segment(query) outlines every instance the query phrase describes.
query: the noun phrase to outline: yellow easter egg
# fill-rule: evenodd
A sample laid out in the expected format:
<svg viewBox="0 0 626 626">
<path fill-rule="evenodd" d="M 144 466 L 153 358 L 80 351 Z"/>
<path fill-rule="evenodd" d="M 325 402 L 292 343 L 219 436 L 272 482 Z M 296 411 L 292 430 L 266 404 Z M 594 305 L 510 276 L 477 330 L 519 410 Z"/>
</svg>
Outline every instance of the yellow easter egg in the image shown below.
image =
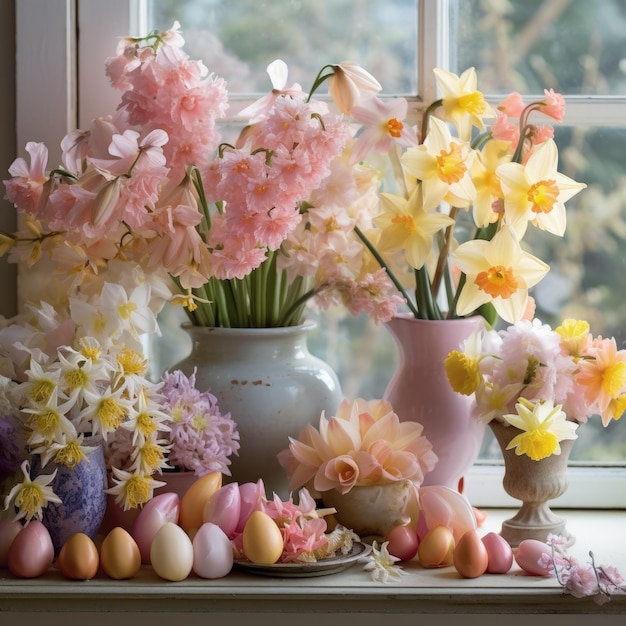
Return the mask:
<svg viewBox="0 0 626 626">
<path fill-rule="evenodd" d="M 130 533 L 121 527 L 117 526 L 110 531 L 103 540 L 100 551 L 100 561 L 102 568 L 110 578 L 118 580 L 133 578 L 139 571 L 141 567 L 141 557 L 138 545 Z"/>
<path fill-rule="evenodd" d="M 203 513 L 205 504 L 211 495 L 221 488 L 222 484 L 222 472 L 211 472 L 197 479 L 186 491 L 181 498 L 178 524 L 188 533 L 198 530 L 203 523 Z"/>
<path fill-rule="evenodd" d="M 268 515 L 261 511 L 254 511 L 250 516 L 244 527 L 243 534 L 243 552 L 246 558 L 253 563 L 262 564 L 272 564 L 277 562 L 282 555 L 284 544 L 283 538 L 280 529 L 274 520 Z"/>
</svg>

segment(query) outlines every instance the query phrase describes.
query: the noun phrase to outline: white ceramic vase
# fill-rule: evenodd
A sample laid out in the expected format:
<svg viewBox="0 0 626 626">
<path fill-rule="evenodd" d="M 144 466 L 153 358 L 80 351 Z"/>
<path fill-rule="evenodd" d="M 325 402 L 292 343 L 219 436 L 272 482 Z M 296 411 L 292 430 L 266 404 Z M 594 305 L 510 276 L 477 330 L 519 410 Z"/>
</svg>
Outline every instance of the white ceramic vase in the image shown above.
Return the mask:
<svg viewBox="0 0 626 626">
<path fill-rule="evenodd" d="M 196 370 L 196 387 L 215 396 L 222 414 L 230 413 L 237 426 L 240 437 L 240 448 L 237 456 L 231 456 L 230 477 L 224 475 L 224 482 L 256 482 L 262 478 L 269 498 L 274 492 L 282 498 L 288 498 L 286 470 L 277 461 L 277 454 L 289 445 L 289 436 L 296 437 L 307 424 L 318 424 L 322 410 L 328 416 L 334 414 L 342 399 L 340 383 L 334 370 L 324 361 L 309 352 L 307 344 L 307 334 L 316 327 L 314 321 L 297 326 L 270 328 L 219 328 L 182 325 L 193 341 L 191 353 L 182 361 L 171 367 L 170 371 L 179 369 L 188 376 Z"/>
</svg>

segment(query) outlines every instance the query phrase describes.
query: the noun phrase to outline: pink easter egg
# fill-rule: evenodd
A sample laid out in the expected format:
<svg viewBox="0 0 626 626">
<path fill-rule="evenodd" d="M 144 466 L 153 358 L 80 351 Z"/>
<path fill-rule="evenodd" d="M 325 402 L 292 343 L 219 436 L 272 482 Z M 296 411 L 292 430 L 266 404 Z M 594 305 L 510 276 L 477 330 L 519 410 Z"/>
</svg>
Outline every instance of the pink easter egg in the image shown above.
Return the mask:
<svg viewBox="0 0 626 626">
<path fill-rule="evenodd" d="M 488 557 L 487 573 L 498 574 L 503 574 L 508 572 L 511 568 L 514 560 L 513 551 L 509 543 L 500 535 L 494 532 L 490 532 L 482 537 L 482 541 L 486 548 Z"/>
<path fill-rule="evenodd" d="M 514 554 L 515 561 L 526 573 L 536 576 L 547 576 L 551 573 L 550 569 L 538 563 L 544 554 L 551 555 L 551 548 L 547 544 L 541 541 L 533 539 L 526 539 L 521 541 L 517 549 Z"/>
<path fill-rule="evenodd" d="M 15 576 L 22 578 L 34 578 L 43 575 L 52 565 L 54 558 L 54 549 L 51 537 L 49 532 L 42 522 L 35 519 L 26 524 L 13 540 L 9 549 L 7 560 L 9 570 Z"/>
<path fill-rule="evenodd" d="M 9 549 L 13 541 L 23 527 L 21 523 L 12 519 L 0 520 L 0 568 L 6 568 L 8 564 L 8 555 Z"/>
<path fill-rule="evenodd" d="M 234 555 L 233 546 L 230 540 L 221 528 L 215 524 L 208 522 L 202 525 L 195 534 L 192 542 L 194 555 L 193 562 L 193 571 L 202 578 L 211 579 L 222 578 L 230 572 L 233 566 Z"/>
<path fill-rule="evenodd" d="M 142 564 L 150 564 L 150 548 L 155 535 L 166 522 L 178 523 L 180 507 L 180 500 L 179 495 L 173 492 L 167 492 L 155 496 L 143 506 L 132 526 L 131 535 L 139 547 Z"/>
</svg>

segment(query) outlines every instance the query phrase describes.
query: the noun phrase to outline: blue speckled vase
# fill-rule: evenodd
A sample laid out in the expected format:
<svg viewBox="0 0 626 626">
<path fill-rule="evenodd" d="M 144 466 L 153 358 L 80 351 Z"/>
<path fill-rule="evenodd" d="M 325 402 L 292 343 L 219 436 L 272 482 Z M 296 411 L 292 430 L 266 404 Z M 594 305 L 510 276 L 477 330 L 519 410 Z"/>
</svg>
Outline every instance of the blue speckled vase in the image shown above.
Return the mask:
<svg viewBox="0 0 626 626">
<path fill-rule="evenodd" d="M 107 476 L 102 443 L 99 437 L 88 438 L 84 440 L 86 446 L 95 446 L 94 450 L 87 454 L 87 458 L 72 469 L 62 465 L 48 464 L 44 469 L 44 474 L 58 469 L 51 486 L 62 502 L 58 504 L 51 503 L 44 509 L 43 522 L 50 533 L 54 547 L 57 553 L 71 535 L 81 532 L 94 539 L 104 517 L 106 506 L 106 495 L 103 490 L 107 488 Z"/>
</svg>

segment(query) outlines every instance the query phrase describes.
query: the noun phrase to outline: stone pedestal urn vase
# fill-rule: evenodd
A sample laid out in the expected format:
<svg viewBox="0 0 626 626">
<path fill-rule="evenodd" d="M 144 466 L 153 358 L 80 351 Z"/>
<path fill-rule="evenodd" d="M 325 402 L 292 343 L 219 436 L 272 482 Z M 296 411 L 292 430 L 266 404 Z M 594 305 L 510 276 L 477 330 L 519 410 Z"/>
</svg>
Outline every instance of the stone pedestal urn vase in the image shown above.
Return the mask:
<svg viewBox="0 0 626 626">
<path fill-rule="evenodd" d="M 493 420 L 489 425 L 502 450 L 505 472 L 503 480 L 503 486 L 507 494 L 522 502 L 520 509 L 513 517 L 503 522 L 500 534 L 507 540 L 512 547 L 516 547 L 523 539 L 535 539 L 545 542 L 549 534 L 561 535 L 565 540 L 565 546 L 574 544 L 575 538 L 566 528 L 566 520 L 558 516 L 550 509 L 549 502 L 563 494 L 568 486 L 567 467 L 574 440 L 564 440 L 560 442 L 561 454 L 550 456 L 536 462 L 526 455 L 517 455 L 513 449 L 506 451 L 506 447 L 512 438 L 519 434 L 520 430 Z"/>
</svg>

